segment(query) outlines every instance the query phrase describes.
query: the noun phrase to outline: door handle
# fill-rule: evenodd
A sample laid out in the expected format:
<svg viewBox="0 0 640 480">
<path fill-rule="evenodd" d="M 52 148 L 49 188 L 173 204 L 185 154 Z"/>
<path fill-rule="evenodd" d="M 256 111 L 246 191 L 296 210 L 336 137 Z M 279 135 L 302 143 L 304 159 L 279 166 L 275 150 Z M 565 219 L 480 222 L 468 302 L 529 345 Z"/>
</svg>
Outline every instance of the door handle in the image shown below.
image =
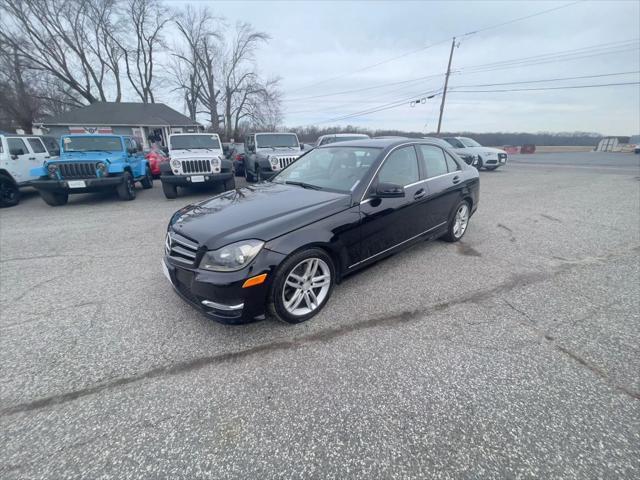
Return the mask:
<svg viewBox="0 0 640 480">
<path fill-rule="evenodd" d="M 456 184 L 460 182 L 460 180 L 459 176 L 457 176 L 453 177 L 453 181 L 452 179 L 453 184 Z"/>
<path fill-rule="evenodd" d="M 27 159 L 31 160 L 35 160 L 36 158 L 34 157 L 30 157 Z"/>
<path fill-rule="evenodd" d="M 414 199 L 417 200 L 423 198 L 426 194 L 426 193 L 425 189 L 421 188 L 414 194 Z"/>
</svg>

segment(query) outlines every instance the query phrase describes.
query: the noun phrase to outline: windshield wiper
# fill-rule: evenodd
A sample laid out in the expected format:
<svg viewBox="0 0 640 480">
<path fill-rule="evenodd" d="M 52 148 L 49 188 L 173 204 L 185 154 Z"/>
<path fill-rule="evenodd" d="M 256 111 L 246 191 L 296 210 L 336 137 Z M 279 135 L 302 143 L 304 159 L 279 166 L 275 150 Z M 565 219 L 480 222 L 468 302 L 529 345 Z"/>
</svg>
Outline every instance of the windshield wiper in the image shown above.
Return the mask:
<svg viewBox="0 0 640 480">
<path fill-rule="evenodd" d="M 285 181 L 286 184 L 294 185 L 303 187 L 304 188 L 316 190 L 321 190 L 322 188 L 316 185 L 310 184 L 304 182 L 292 181 Z"/>
</svg>

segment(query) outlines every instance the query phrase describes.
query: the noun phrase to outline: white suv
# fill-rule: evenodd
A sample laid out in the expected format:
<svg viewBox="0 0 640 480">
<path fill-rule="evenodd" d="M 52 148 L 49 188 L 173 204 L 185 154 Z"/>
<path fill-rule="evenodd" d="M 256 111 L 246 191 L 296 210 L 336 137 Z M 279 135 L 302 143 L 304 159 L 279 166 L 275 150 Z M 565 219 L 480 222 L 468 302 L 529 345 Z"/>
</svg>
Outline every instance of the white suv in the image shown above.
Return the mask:
<svg viewBox="0 0 640 480">
<path fill-rule="evenodd" d="M 2 134 L 0 138 L 0 207 L 7 207 L 19 204 L 20 194 L 19 188 L 28 185 L 30 181 L 36 178 L 30 175 L 30 169 L 42 166 L 45 161 L 51 157 L 40 137 L 32 135 Z"/>
<path fill-rule="evenodd" d="M 160 164 L 162 188 L 166 198 L 173 199 L 177 197 L 179 187 L 189 187 L 197 184 L 204 185 L 222 184 L 224 191 L 235 189 L 235 179 L 232 161 L 225 158 L 219 135 L 210 133 L 187 133 L 169 135 L 169 153 L 170 161 Z"/>
</svg>

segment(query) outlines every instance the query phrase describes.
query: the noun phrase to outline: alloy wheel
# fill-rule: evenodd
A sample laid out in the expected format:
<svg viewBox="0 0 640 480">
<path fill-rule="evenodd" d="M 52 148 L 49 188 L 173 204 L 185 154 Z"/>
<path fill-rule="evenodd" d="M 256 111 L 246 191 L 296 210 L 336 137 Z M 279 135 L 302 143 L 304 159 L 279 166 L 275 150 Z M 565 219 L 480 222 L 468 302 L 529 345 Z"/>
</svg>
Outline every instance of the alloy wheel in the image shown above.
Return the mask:
<svg viewBox="0 0 640 480">
<path fill-rule="evenodd" d="M 453 235 L 457 238 L 461 238 L 465 232 L 468 224 L 469 216 L 469 209 L 468 204 L 464 203 L 460 205 L 456 213 L 455 220 L 453 228 Z"/>
<path fill-rule="evenodd" d="M 284 307 L 289 314 L 296 316 L 304 316 L 316 310 L 325 300 L 329 292 L 331 284 L 331 271 L 327 263 L 323 259 L 312 257 L 304 260 L 297 264 L 290 272 L 285 281 L 282 292 L 282 296 Z"/>
</svg>

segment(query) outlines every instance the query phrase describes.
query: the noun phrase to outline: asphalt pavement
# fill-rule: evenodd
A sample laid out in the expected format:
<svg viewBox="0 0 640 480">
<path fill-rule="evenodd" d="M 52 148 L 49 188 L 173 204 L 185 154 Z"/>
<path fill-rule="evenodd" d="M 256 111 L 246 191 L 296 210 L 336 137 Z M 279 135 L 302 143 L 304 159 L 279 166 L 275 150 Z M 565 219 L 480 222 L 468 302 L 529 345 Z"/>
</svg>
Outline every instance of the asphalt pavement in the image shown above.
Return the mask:
<svg viewBox="0 0 640 480">
<path fill-rule="evenodd" d="M 207 197 L 204 191 L 167 201 L 157 180 L 152 190 L 139 190 L 135 202 L 120 202 L 115 195 L 77 195 L 64 207 L 50 208 L 34 193 L 27 193 L 20 206 L 0 211 L 0 479 L 128 478 L 639 478 L 640 466 L 640 155 L 590 153 L 514 156 L 506 168 L 481 173 L 481 201 L 462 243 L 424 242 L 347 278 L 335 291 L 325 310 L 309 322 L 291 327 L 271 319 L 242 326 L 224 326 L 207 319 L 177 297 L 161 272 L 164 234 L 170 214 L 187 203 Z"/>
</svg>

